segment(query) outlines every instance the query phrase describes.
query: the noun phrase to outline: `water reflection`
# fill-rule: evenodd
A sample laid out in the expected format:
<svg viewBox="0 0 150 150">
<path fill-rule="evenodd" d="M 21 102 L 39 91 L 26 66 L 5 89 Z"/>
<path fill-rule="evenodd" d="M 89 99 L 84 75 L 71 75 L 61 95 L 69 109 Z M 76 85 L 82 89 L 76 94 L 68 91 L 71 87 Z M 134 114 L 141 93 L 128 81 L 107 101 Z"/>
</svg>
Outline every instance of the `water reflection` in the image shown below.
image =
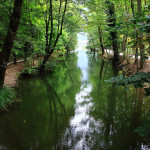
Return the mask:
<svg viewBox="0 0 150 150">
<path fill-rule="evenodd" d="M 89 150 L 126 150 L 135 150 L 144 149 L 143 142 L 145 142 L 144 138 L 142 138 L 136 133 L 133 131 L 142 123 L 142 111 L 141 111 L 143 107 L 144 93 L 143 89 L 135 89 L 131 86 L 129 91 L 122 87 L 116 87 L 116 83 L 108 83 L 104 81 L 114 76 L 117 76 L 119 72 L 118 68 L 107 63 L 102 60 L 93 59 L 93 54 L 89 54 L 84 50 L 78 50 L 78 66 L 81 70 L 82 74 L 81 78 L 82 84 L 80 90 L 80 92 L 76 94 L 76 102 L 74 106 L 75 110 L 74 118 L 73 116 L 70 121 L 69 126 L 66 130 L 64 135 L 61 140 L 59 144 L 64 149 L 80 150 L 84 149 Z"/>
<path fill-rule="evenodd" d="M 84 50 L 79 50 L 78 53 L 78 61 L 77 65 L 79 69 L 80 67 L 82 74 L 81 82 L 82 81 L 87 81 L 88 79 L 88 70 L 87 72 L 88 66 L 88 59 L 86 53 L 86 51 Z"/>
<path fill-rule="evenodd" d="M 56 72 L 52 75 L 42 76 L 40 77 L 27 79 L 20 82 L 19 93 L 21 96 L 22 101 L 19 105 L 19 107 L 9 113 L 3 114 L 5 115 L 0 116 L 0 149 L 13 150 L 15 149 L 20 150 L 38 149 L 40 150 L 57 149 L 58 142 L 61 138 L 68 124 L 68 120 L 74 115 L 74 108 L 73 108 L 75 100 L 75 96 L 77 92 L 79 92 L 81 81 L 80 79 L 81 73 L 80 69 L 77 68 L 77 57 L 75 53 L 72 53 L 67 59 L 65 63 L 60 66 Z M 74 83 L 70 78 L 74 77 L 76 82 Z"/>
<path fill-rule="evenodd" d="M 89 133 L 93 133 L 93 132 L 93 128 L 90 127 L 92 122 L 93 125 L 94 121 L 96 126 L 97 126 L 97 129 L 100 125 L 100 124 L 96 122 L 93 117 L 90 116 L 89 112 L 91 108 L 93 105 L 89 96 L 90 91 L 91 93 L 92 87 L 91 85 L 83 86 L 85 85 L 81 86 L 81 90 L 76 96 L 75 113 L 74 117 L 70 120 L 70 124 L 65 133 L 64 137 L 63 137 L 60 145 L 63 145 L 63 147 L 74 149 L 82 149 L 84 148 L 88 150 L 90 148 L 87 146 L 87 138 L 89 134 Z M 92 139 L 88 139 L 89 140 L 92 142 Z M 88 130 L 91 129 L 92 129 L 92 130 Z"/>
<path fill-rule="evenodd" d="M 79 46 L 77 50 L 78 54 L 78 61 L 77 65 L 79 69 L 80 67 L 82 74 L 81 78 L 82 84 L 80 90 L 80 92 L 76 94 L 76 98 L 75 96 L 76 102 L 74 106 L 75 108 L 75 114 L 70 121 L 69 127 L 67 128 L 65 133 L 60 144 L 61 146 L 62 144 L 63 148 L 70 149 L 78 150 L 83 149 L 90 150 L 91 148 L 92 147 L 88 144 L 90 143 L 91 144 L 93 143 L 93 139 L 91 138 L 91 134 L 93 134 L 95 132 L 99 132 L 99 129 L 101 125 L 101 121 L 96 121 L 90 114 L 90 112 L 94 104 L 92 101 L 92 96 L 91 98 L 90 94 L 92 91 L 92 84 L 91 84 L 87 81 L 89 80 L 88 73 L 88 59 L 87 52 L 84 48 L 83 50 L 83 46 L 85 47 L 87 42 L 82 36 L 81 34 L 79 42 L 81 44 L 82 42 L 82 48 L 81 50 Z"/>
<path fill-rule="evenodd" d="M 142 149 L 142 142 L 145 141 L 144 138 L 142 138 L 136 133 L 134 131 L 141 123 L 143 118 L 141 108 L 142 110 L 145 106 L 143 104 L 144 97 L 144 93 L 143 89 L 135 89 L 132 87 L 130 87 L 130 90 L 127 90 L 123 87 L 116 87 L 115 83 L 106 83 L 106 81 L 103 85 L 103 80 L 107 80 L 110 76 L 115 76 L 118 74 L 118 70 L 116 67 L 112 67 L 112 75 L 110 73 L 109 71 L 111 66 L 109 64 L 108 72 L 103 71 L 104 64 L 101 60 L 101 66 L 100 73 L 96 75 L 102 77 L 98 84 L 96 79 L 92 80 L 93 85 L 93 89 L 91 93 L 92 98 L 94 103 L 94 108 L 95 109 L 91 110 L 91 115 L 95 117 L 96 120 L 96 118 L 101 120 L 103 124 L 100 129 L 98 130 L 102 132 L 97 133 L 93 136 L 93 140 L 97 144 L 95 144 L 90 148 L 93 149 L 105 149 L 120 150 L 118 149 L 127 150 L 136 150 Z M 97 70 L 99 66 L 95 66 L 95 69 L 91 67 L 91 70 L 89 70 L 89 74 L 91 74 L 90 72 L 94 72 L 95 71 L 91 71 L 96 69 Z M 103 74 L 104 76 L 101 75 Z M 98 90 L 98 95 L 97 93 Z"/>
</svg>

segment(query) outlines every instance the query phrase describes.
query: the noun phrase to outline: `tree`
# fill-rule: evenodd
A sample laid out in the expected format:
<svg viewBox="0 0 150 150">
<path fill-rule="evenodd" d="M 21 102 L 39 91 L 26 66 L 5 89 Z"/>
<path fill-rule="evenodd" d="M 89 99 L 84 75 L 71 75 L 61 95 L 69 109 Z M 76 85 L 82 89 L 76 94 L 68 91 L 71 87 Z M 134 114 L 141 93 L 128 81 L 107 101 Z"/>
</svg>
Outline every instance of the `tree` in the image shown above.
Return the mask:
<svg viewBox="0 0 150 150">
<path fill-rule="evenodd" d="M 144 59 L 145 61 L 144 56 L 144 50 L 143 37 L 143 33 L 140 33 L 138 37 L 139 42 L 140 54 L 140 67 L 142 70 L 144 63 Z M 137 0 L 137 3 L 138 15 L 140 18 L 142 15 L 142 4 L 141 0 Z"/>
<path fill-rule="evenodd" d="M 62 34 L 64 19 L 67 7 L 67 5 L 68 1 L 66 0 L 65 1 L 64 7 L 63 9 L 62 6 L 63 2 L 64 1 L 60 0 L 58 12 L 57 14 L 58 16 L 57 22 L 58 21 L 57 25 L 57 29 L 54 28 L 55 23 L 54 16 L 54 11 L 53 7 L 54 3 L 52 0 L 50 0 L 49 5 L 50 6 L 46 6 L 46 7 L 48 11 L 48 13 L 46 13 L 45 24 L 47 25 L 45 26 L 46 32 L 46 36 L 45 34 L 46 40 L 45 55 L 42 63 L 40 67 L 40 71 L 42 72 L 44 71 L 44 67 L 50 56 L 54 51 L 59 39 Z M 64 10 L 63 11 L 61 15 L 61 9 L 62 11 L 62 9 Z M 41 6 L 42 7 L 41 3 L 39 2 Z M 48 4 L 49 3 L 45 4 L 48 5 Z M 53 35 L 56 34 L 56 36 Z M 55 36 L 55 41 L 54 39 Z"/>
<path fill-rule="evenodd" d="M 104 13 L 104 6 L 103 8 L 104 2 L 102 1 L 94 0 L 96 1 L 88 1 L 85 5 L 87 9 L 86 15 L 86 19 L 87 25 L 85 29 L 88 34 L 88 44 L 87 48 L 92 49 L 90 50 L 95 50 L 95 49 L 99 50 L 100 49 L 102 56 L 105 52 L 104 48 L 107 40 L 107 38 L 108 36 L 106 32 L 104 32 L 106 29 L 106 17 Z"/>
<path fill-rule="evenodd" d="M 12 15 L 10 17 L 10 21 L 6 37 L 3 45 L 2 50 L 0 53 L 0 88 L 2 88 L 4 83 L 5 73 L 7 65 L 8 60 L 11 53 L 12 48 L 15 36 L 16 36 L 17 31 L 19 24 L 21 13 L 22 4 L 23 0 L 15 0 L 13 11 Z"/>
<path fill-rule="evenodd" d="M 118 62 L 119 58 L 118 44 L 117 39 L 118 41 L 117 35 L 117 31 L 115 30 L 116 24 L 116 19 L 115 8 L 113 3 L 109 1 L 106 1 L 108 8 L 108 25 L 110 28 L 110 33 L 112 44 L 114 54 L 114 58 L 113 62 L 116 63 Z"/>
</svg>

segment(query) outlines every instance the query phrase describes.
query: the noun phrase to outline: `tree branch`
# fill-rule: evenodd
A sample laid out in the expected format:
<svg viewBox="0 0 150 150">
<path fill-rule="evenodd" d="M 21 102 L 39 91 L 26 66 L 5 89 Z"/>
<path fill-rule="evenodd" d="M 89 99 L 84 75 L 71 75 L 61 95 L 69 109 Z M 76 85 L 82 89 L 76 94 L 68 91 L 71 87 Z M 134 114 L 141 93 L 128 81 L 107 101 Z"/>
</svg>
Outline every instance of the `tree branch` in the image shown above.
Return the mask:
<svg viewBox="0 0 150 150">
<path fill-rule="evenodd" d="M 61 10 L 62 0 L 60 0 L 59 12 L 58 17 L 58 34 L 59 32 L 60 20 L 60 14 Z"/>
<path fill-rule="evenodd" d="M 62 34 L 62 30 L 64 21 L 64 17 L 66 12 L 67 4 L 67 0 L 65 0 L 65 5 L 63 14 L 61 22 L 61 26 L 60 31 L 57 35 L 56 39 L 53 46 L 53 49 L 52 52 L 57 44 L 59 38 Z"/>
<path fill-rule="evenodd" d="M 49 42 L 49 49 L 50 49 L 52 44 L 53 30 L 53 9 L 52 11 L 53 7 L 52 4 L 52 0 L 50 0 L 50 10 L 49 8 L 50 13 L 51 27 L 50 37 Z"/>
</svg>

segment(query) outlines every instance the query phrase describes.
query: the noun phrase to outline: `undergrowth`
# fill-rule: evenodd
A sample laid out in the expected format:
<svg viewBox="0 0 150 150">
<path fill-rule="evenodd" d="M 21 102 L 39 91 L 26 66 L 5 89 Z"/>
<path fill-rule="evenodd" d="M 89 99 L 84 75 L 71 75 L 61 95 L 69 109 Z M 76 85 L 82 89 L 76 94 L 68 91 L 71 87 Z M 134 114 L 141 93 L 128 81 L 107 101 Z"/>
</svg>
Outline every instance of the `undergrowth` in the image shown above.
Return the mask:
<svg viewBox="0 0 150 150">
<path fill-rule="evenodd" d="M 22 70 L 19 74 L 19 77 L 28 77 L 40 74 L 39 66 L 41 65 L 41 61 L 40 63 L 39 61 L 38 66 L 35 66 L 25 65 L 26 68 Z M 57 59 L 49 61 L 45 64 L 45 72 L 50 72 L 54 71 L 57 65 L 56 65 L 57 63 Z"/>
<path fill-rule="evenodd" d="M 25 67 L 27 68 L 23 69 L 21 73 L 20 74 L 20 75 L 26 77 L 24 76 L 28 76 L 37 75 L 38 73 L 37 67 L 31 67 L 33 68 L 29 67 Z"/>
<path fill-rule="evenodd" d="M 15 90 L 9 87 L 6 86 L 1 89 L 0 90 L 0 112 L 5 111 L 7 111 L 9 107 L 13 102 L 15 100 L 16 96 Z"/>
<path fill-rule="evenodd" d="M 128 85 L 134 85 L 135 88 L 140 88 L 144 87 L 144 90 L 145 90 L 147 96 L 150 96 L 150 76 L 150 72 L 147 73 L 143 72 L 138 72 L 128 77 L 124 77 L 123 75 L 113 77 L 108 80 L 105 81 L 108 82 L 115 82 L 117 86 L 120 86 L 121 85 L 127 88 L 128 88 Z M 144 86 L 144 82 L 145 83 L 149 84 L 149 87 L 145 87 Z"/>
</svg>

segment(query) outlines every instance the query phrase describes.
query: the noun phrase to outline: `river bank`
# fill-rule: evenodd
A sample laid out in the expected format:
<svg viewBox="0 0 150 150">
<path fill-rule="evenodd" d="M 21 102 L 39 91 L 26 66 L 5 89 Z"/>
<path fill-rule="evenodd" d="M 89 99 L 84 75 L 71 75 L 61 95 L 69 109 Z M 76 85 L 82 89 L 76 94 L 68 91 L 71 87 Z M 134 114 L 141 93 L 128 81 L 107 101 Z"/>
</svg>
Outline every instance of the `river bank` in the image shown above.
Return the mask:
<svg viewBox="0 0 150 150">
<path fill-rule="evenodd" d="M 19 75 L 27 66 L 27 64 L 32 64 L 32 67 L 38 66 L 37 65 L 42 61 L 43 57 L 44 56 L 39 56 L 41 57 L 36 58 L 38 57 L 33 58 L 35 59 L 33 60 L 27 60 L 27 62 L 26 62 L 22 59 L 17 60 L 17 64 L 16 65 L 12 62 L 9 62 L 7 65 L 7 67 L 5 77 L 4 85 L 7 86 L 14 88 L 16 88 L 18 85 L 18 79 Z M 62 52 L 60 51 L 58 51 L 51 55 L 52 56 L 48 59 L 51 59 L 56 58 L 61 56 L 58 54 Z"/>
<path fill-rule="evenodd" d="M 129 76 L 136 73 L 137 72 L 150 72 L 150 57 L 147 59 L 145 59 L 144 65 L 142 69 L 140 69 L 140 55 L 138 58 L 138 64 L 133 63 L 135 62 L 135 57 L 134 55 L 130 55 L 124 59 L 123 54 L 124 53 L 120 53 L 119 56 L 119 63 L 118 67 L 122 69 L 123 70 L 125 75 Z M 111 61 L 113 58 L 112 59 L 113 55 L 113 51 L 111 50 L 105 50 L 105 54 L 101 57 L 109 61 Z"/>
<path fill-rule="evenodd" d="M 4 85 L 5 85 L 15 88 L 13 87 L 17 87 L 18 81 L 18 76 L 21 71 L 25 68 L 24 63 L 25 62 L 20 62 L 18 63 L 16 64 L 18 65 L 12 64 L 7 66 L 5 77 Z"/>
<path fill-rule="evenodd" d="M 18 60 L 18 61 L 17 65 L 10 63 L 8 65 L 6 71 L 5 80 L 4 85 L 9 86 L 13 88 L 17 87 L 18 85 L 18 81 L 19 73 L 23 70 L 25 69 L 25 62 L 23 61 Z M 132 57 L 128 58 L 123 61 L 122 56 L 121 54 L 120 56 L 122 63 L 120 65 L 123 69 L 123 70 L 127 76 L 131 75 L 136 73 L 137 71 L 137 65 L 134 64 L 134 57 Z M 141 72 L 150 72 L 150 60 L 148 59 L 144 61 L 146 62 L 145 63 L 143 69 L 139 69 L 138 71 Z M 108 59 L 112 59 L 109 57 L 112 57 L 112 53 L 111 53 L 107 51 L 104 56 L 103 58 Z M 38 60 L 36 58 L 34 61 L 34 65 L 37 65 L 38 64 Z"/>
</svg>

